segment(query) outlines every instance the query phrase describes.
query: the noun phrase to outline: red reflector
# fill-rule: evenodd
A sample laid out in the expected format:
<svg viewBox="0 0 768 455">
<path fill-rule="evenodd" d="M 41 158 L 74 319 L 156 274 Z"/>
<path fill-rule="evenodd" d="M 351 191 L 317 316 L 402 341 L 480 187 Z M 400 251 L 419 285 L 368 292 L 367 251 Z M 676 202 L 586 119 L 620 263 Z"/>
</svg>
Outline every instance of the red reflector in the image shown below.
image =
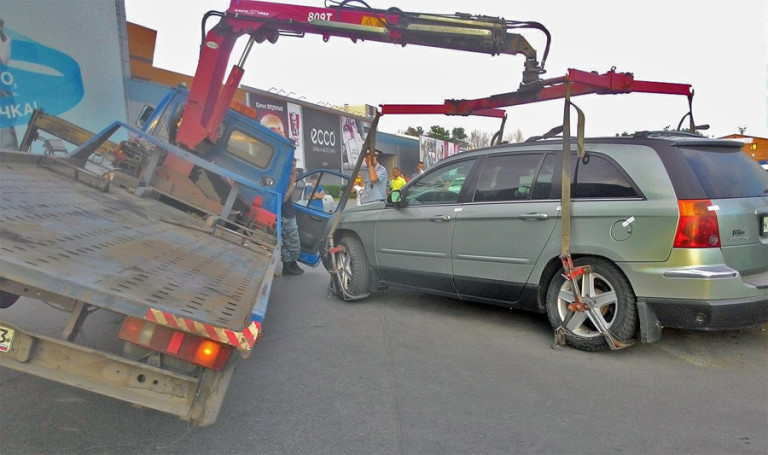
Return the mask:
<svg viewBox="0 0 768 455">
<path fill-rule="evenodd" d="M 169 343 L 168 344 L 166 350 L 169 354 L 177 355 L 181 347 L 182 342 L 185 337 L 185 333 L 176 331 L 178 332 L 174 332 Z"/>
<path fill-rule="evenodd" d="M 188 333 L 178 331 L 137 318 L 127 317 L 124 321 L 119 334 L 119 338 L 150 349 L 182 359 L 193 364 L 218 371 L 223 369 L 232 351 L 232 347 L 221 343 Z"/>
<path fill-rule="evenodd" d="M 716 212 L 710 200 L 678 200 L 680 216 L 673 247 L 677 248 L 713 248 L 721 246 L 718 220 Z"/>
</svg>

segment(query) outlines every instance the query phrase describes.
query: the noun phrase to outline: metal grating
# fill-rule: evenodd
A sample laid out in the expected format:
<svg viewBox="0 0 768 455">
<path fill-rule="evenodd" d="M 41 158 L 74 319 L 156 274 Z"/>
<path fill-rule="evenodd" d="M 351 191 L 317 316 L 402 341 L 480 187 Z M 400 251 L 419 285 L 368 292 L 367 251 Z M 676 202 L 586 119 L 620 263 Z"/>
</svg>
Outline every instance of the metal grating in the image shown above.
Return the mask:
<svg viewBox="0 0 768 455">
<path fill-rule="evenodd" d="M 0 276 L 126 314 L 142 317 L 149 307 L 229 329 L 240 330 L 250 322 L 250 311 L 258 296 L 271 256 L 270 251 L 250 251 L 206 233 L 203 223 L 153 200 L 140 199 L 117 189 L 110 193 L 101 192 L 36 166 L 2 162 L 0 166 Z M 195 224 L 186 229 L 178 224 Z"/>
</svg>

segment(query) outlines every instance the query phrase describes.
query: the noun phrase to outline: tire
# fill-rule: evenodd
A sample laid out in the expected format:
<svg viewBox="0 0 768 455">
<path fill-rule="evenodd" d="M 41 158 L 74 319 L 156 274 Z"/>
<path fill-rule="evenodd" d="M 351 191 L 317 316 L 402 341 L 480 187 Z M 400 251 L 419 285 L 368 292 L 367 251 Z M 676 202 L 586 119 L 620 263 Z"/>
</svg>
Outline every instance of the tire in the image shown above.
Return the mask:
<svg viewBox="0 0 768 455">
<path fill-rule="evenodd" d="M 8 308 L 14 304 L 19 298 L 19 295 L 14 294 L 4 291 L 0 290 L 0 309 Z"/>
<path fill-rule="evenodd" d="M 589 297 L 598 298 L 598 307 L 605 323 L 612 335 L 620 341 L 630 341 L 637 333 L 638 319 L 636 305 L 636 297 L 627 279 L 616 266 L 607 260 L 599 258 L 581 258 L 574 261 L 574 266 L 591 264 L 593 272 L 577 278 L 577 283 L 584 289 L 584 284 L 593 283 L 583 293 Z M 566 329 L 566 343 L 577 349 L 587 351 L 599 351 L 610 349 L 606 339 L 597 329 L 585 312 L 579 312 L 574 314 Z M 561 268 L 549 284 L 546 301 L 547 314 L 553 328 L 559 327 L 569 311 L 568 304 L 574 301 L 571 283 L 562 276 L 564 272 Z"/>
<path fill-rule="evenodd" d="M 338 242 L 342 249 L 336 256 L 337 265 L 339 272 L 340 283 L 346 296 L 340 296 L 346 300 L 350 297 L 355 298 L 365 298 L 369 293 L 369 264 L 362 244 L 358 238 L 351 236 L 345 236 Z"/>
</svg>

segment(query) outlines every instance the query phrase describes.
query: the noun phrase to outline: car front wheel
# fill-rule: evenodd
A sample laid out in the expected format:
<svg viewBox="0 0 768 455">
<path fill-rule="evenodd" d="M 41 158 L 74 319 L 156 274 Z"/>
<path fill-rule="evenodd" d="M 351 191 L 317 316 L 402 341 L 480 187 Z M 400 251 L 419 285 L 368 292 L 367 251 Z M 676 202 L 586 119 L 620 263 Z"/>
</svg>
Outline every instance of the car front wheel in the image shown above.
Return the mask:
<svg viewBox="0 0 768 455">
<path fill-rule="evenodd" d="M 602 258 L 581 258 L 574 261 L 574 266 L 591 265 L 592 272 L 579 276 L 576 281 L 583 297 L 592 299 L 597 310 L 597 315 L 615 338 L 625 342 L 630 340 L 636 335 L 637 323 L 636 298 L 629 282 L 616 266 Z M 601 351 L 609 348 L 607 341 L 590 318 L 587 311 L 574 313 L 566 327 L 566 343 L 575 348 L 587 351 Z M 551 325 L 555 328 L 559 327 L 570 311 L 568 305 L 576 301 L 571 281 L 565 279 L 562 268 L 549 285 L 546 302 L 547 312 Z"/>
<path fill-rule="evenodd" d="M 340 297 L 346 300 L 355 300 L 364 298 L 369 295 L 368 283 L 369 281 L 368 261 L 365 254 L 363 246 L 358 238 L 351 236 L 345 236 L 338 242 L 341 249 L 336 255 L 336 265 L 338 273 L 337 287 L 342 287 L 336 290 Z"/>
</svg>

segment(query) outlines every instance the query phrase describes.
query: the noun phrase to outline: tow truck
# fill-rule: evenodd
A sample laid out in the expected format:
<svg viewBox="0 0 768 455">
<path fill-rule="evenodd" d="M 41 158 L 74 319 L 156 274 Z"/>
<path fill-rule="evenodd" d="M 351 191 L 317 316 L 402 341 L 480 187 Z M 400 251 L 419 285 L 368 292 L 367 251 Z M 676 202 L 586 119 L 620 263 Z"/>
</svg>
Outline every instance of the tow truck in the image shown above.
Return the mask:
<svg viewBox="0 0 768 455">
<path fill-rule="evenodd" d="M 485 115 L 506 119 L 502 107 L 554 99 L 566 100 L 562 131 L 569 139 L 571 96 L 642 91 L 693 96 L 688 85 L 636 81 L 630 73 L 597 74 L 572 70 L 565 77 L 541 80 L 551 37 L 540 23 L 458 13 L 454 14 L 409 13 L 396 8 L 372 9 L 364 1 L 344 0 L 331 7 L 312 7 L 244 0 L 233 0 L 226 12 L 209 11 L 203 18 L 203 30 L 212 16 L 220 19 L 203 37 L 197 69 L 188 95 L 155 111 L 139 129 L 116 121 L 64 157 L 2 151 L 0 172 L 2 260 L 0 270 L 1 306 L 10 306 L 21 296 L 51 302 L 72 314 L 59 339 L 0 321 L 0 365 L 173 414 L 202 426 L 215 422 L 238 358 L 247 356 L 258 339 L 280 246 L 280 205 L 287 183 L 292 151 L 287 140 L 266 135 L 266 142 L 282 147 L 274 175 L 253 173 L 237 159 L 218 160 L 234 154 L 221 145 L 227 137 L 227 118 L 240 116 L 230 108 L 253 43 L 277 42 L 278 38 L 319 34 L 327 41 L 332 37 L 434 47 L 497 55 L 524 55 L 522 81 L 517 91 L 475 100 L 447 100 L 443 105 L 383 105 L 373 122 L 363 150 L 373 154 L 379 115 L 420 112 L 453 115 Z M 313 265 L 322 260 L 335 280 L 340 276 L 332 233 L 349 196 L 346 190 L 332 213 L 296 203 L 302 239 L 302 261 Z M 124 342 L 122 353 L 76 343 L 87 316 L 98 309 L 113 313 L 123 321 L 117 337 Z M 84 169 L 86 161 L 119 131 L 130 136 L 131 163 L 98 175 Z M 569 253 L 569 185 L 563 185 L 563 266 L 570 277 L 590 270 L 572 268 Z M 546 35 L 547 45 L 542 59 L 518 30 L 535 30 Z M 247 34 L 246 48 L 224 83 L 227 63 L 236 40 Z M 110 177 L 126 172 L 136 180 L 130 192 L 115 190 Z M 261 203 L 251 211 L 265 226 L 244 225 L 238 217 L 247 211 L 250 199 Z M 219 201 L 202 207 L 189 193 Z M 361 153 L 351 177 L 358 173 L 364 157 Z M 572 311 L 593 311 L 586 305 L 574 305 Z M 205 174 L 207 191 L 194 178 Z"/>
</svg>

